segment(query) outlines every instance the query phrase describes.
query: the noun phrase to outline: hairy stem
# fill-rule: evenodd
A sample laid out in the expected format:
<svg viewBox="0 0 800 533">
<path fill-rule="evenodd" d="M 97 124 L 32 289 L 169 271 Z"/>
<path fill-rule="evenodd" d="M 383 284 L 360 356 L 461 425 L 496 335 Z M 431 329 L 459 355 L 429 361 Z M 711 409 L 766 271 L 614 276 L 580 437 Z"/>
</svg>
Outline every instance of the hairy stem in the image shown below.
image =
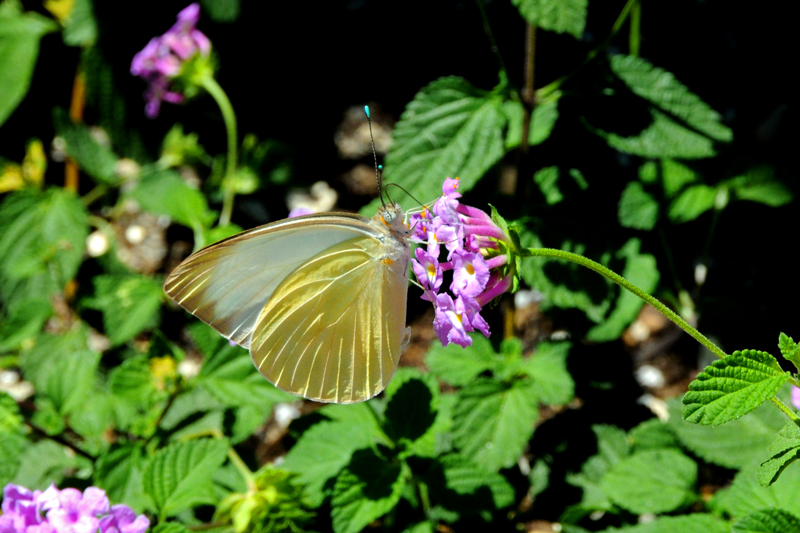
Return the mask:
<svg viewBox="0 0 800 533">
<path fill-rule="evenodd" d="M 530 248 L 525 250 L 527 256 L 550 257 L 570 261 L 588 268 L 602 275 L 627 290 L 654 307 L 696 340 L 720 358 L 726 358 L 727 354 L 678 315 L 659 301 L 611 270 L 598 263 L 580 255 L 560 250 L 544 248 Z"/>
<path fill-rule="evenodd" d="M 230 224 L 235 194 L 234 187 L 234 180 L 237 162 L 237 122 L 233 108 L 225 92 L 212 76 L 205 76 L 202 82 L 202 86 L 214 99 L 220 108 L 226 128 L 228 146 L 225 175 L 223 179 L 223 206 L 219 221 L 219 226 L 225 226 Z"/>
<path fill-rule="evenodd" d="M 640 0 L 637 0 L 631 9 L 630 16 L 629 50 L 629 54 L 632 56 L 639 56 L 640 50 L 641 16 L 641 4 Z"/>
<path fill-rule="evenodd" d="M 795 421 L 800 421 L 800 418 L 779 399 L 776 397 L 771 398 L 771 402 L 780 410 L 791 420 L 797 422 Z"/>
</svg>

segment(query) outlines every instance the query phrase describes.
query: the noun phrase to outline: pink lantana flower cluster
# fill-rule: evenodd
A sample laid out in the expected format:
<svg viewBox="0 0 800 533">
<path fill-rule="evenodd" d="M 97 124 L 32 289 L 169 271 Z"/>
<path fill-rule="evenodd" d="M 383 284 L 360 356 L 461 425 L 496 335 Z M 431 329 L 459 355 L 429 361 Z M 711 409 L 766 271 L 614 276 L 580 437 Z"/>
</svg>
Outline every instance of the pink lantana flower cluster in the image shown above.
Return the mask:
<svg viewBox="0 0 800 533">
<path fill-rule="evenodd" d="M 149 84 L 145 95 L 146 103 L 145 112 L 148 117 L 153 118 L 158 115 L 162 101 L 178 104 L 184 102 L 186 97 L 183 91 L 175 87 L 174 81 L 181 73 L 185 64 L 197 55 L 206 58 L 210 55 L 211 44 L 208 38 L 196 28 L 200 13 L 200 4 L 193 3 L 178 13 L 176 22 L 171 29 L 161 36 L 153 38 L 143 49 L 134 56 L 131 66 L 131 74 L 144 78 Z"/>
<path fill-rule="evenodd" d="M 136 515 L 132 509 L 125 505 L 111 505 L 105 491 L 96 487 L 89 487 L 83 493 L 73 488 L 58 490 L 53 484 L 43 492 L 38 490 L 32 491 L 22 486 L 11 484 L 7 484 L 3 491 L 2 513 L 0 517 L 0 533 L 143 533 L 150 527 L 149 519 L 143 515 Z"/>
<path fill-rule="evenodd" d="M 509 258 L 504 251 L 511 242 L 509 236 L 482 210 L 459 203 L 459 179 L 447 178 L 443 185 L 443 194 L 432 206 L 410 216 L 409 225 L 414 231 L 411 240 L 426 245 L 415 250 L 412 267 L 416 277 L 424 292 L 422 298 L 431 302 L 435 309 L 434 329 L 443 345 L 455 343 L 465 347 L 473 343 L 467 332 L 479 331 L 487 337 L 490 335 L 489 326 L 480 313 L 483 306 L 512 287 L 513 269 L 508 268 Z M 445 271 L 452 271 L 452 281 L 448 290 L 453 294 L 441 292 Z M 446 261 L 440 261 L 443 246 L 446 252 Z"/>
</svg>

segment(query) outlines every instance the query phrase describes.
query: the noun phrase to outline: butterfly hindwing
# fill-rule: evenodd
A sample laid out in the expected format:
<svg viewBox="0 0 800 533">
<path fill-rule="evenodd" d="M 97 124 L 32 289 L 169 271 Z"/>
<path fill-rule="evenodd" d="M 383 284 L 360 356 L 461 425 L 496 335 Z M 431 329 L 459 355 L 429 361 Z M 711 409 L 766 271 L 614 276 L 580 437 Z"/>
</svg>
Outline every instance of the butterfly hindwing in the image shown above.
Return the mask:
<svg viewBox="0 0 800 533">
<path fill-rule="evenodd" d="M 318 401 L 344 403 L 363 401 L 376 395 L 384 388 L 395 372 L 406 333 L 405 326 L 408 252 L 405 243 L 394 242 L 388 234 L 383 239 L 362 235 L 329 247 L 294 270 L 275 290 L 257 320 L 250 349 L 255 365 L 265 377 L 282 389 Z"/>
</svg>

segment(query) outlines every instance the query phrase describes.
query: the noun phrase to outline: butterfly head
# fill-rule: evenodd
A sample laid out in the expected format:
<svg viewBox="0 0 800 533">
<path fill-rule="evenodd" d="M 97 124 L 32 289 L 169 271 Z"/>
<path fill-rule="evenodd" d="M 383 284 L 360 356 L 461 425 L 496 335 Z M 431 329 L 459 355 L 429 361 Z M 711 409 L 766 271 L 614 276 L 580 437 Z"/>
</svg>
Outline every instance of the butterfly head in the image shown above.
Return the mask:
<svg viewBox="0 0 800 533">
<path fill-rule="evenodd" d="M 403 212 L 401 207 L 395 202 L 381 207 L 375 217 L 374 219 L 391 230 L 403 233 L 404 235 L 408 233 L 408 229 L 404 223 L 403 218 Z"/>
</svg>

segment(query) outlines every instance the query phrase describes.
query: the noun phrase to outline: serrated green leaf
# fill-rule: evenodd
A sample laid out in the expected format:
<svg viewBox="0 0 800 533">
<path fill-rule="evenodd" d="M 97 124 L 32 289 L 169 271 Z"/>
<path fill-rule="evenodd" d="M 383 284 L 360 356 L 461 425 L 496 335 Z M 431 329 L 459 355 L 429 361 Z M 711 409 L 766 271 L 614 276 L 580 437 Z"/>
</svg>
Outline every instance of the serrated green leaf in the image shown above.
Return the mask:
<svg viewBox="0 0 800 533">
<path fill-rule="evenodd" d="M 538 416 L 538 403 L 532 383 L 525 381 L 519 381 L 507 386 L 485 378 L 480 378 L 459 392 L 459 398 L 453 413 L 454 425 L 453 439 L 457 447 L 461 449 L 463 454 L 480 466 L 490 471 L 512 466 L 520 455 L 533 432 L 533 426 Z"/>
<path fill-rule="evenodd" d="M 8 5 L 0 13 L 0 78 L 4 79 L 0 87 L 0 125 L 3 124 L 27 94 L 38 56 L 40 39 L 46 34 L 58 30 L 55 22 L 35 12 L 23 13 L 17 2 L 4 2 Z"/>
<path fill-rule="evenodd" d="M 108 448 L 107 432 L 113 429 L 114 421 L 113 401 L 111 395 L 106 391 L 95 387 L 82 397 L 78 397 L 70 409 L 69 420 L 70 428 L 83 438 L 82 447 L 88 454 L 97 455 Z"/>
<path fill-rule="evenodd" d="M 421 522 L 408 527 L 401 533 L 434 533 L 434 524 L 428 521 L 424 522 Z"/>
<path fill-rule="evenodd" d="M 796 497 L 800 489 L 800 468 L 795 467 L 787 468 L 776 482 L 768 487 L 761 486 L 757 478 L 757 462 L 743 469 L 736 475 L 732 484 L 727 488 L 717 492 L 711 502 L 715 512 L 726 513 L 735 518 L 742 518 L 749 514 L 768 508 L 780 509 L 800 517 L 800 500 Z"/>
<path fill-rule="evenodd" d="M 563 200 L 563 195 L 558 188 L 557 183 L 559 176 L 559 169 L 555 166 L 541 168 L 534 174 L 533 179 L 543 194 L 548 205 L 553 205 L 558 203 Z"/>
<path fill-rule="evenodd" d="M 540 402 L 551 405 L 563 405 L 569 403 L 574 398 L 574 381 L 567 370 L 566 359 L 572 343 L 566 342 L 543 342 L 537 345 L 535 353 L 525 362 L 524 371 L 533 379 L 533 391 Z"/>
<path fill-rule="evenodd" d="M 612 467 L 602 478 L 602 488 L 618 506 L 637 514 L 670 512 L 680 508 L 691 502 L 695 497 L 692 490 L 697 479 L 697 464 L 677 450 L 662 449 L 642 451 L 624 459 Z"/>
<path fill-rule="evenodd" d="M 88 213 L 82 202 L 71 192 L 57 187 L 43 192 L 28 189 L 8 195 L 0 208 L 0 256 L 3 260 L 0 264 L 0 289 L 5 293 L 13 282 L 44 273 L 51 277 L 59 289 L 75 276 L 83 258 L 86 238 L 88 234 Z"/>
<path fill-rule="evenodd" d="M 764 486 L 768 486 L 774 483 L 789 464 L 800 458 L 800 425 L 795 421 L 789 421 L 780 431 L 775 439 L 768 449 L 771 456 L 768 460 L 762 463 L 758 471 L 758 479 L 760 484 Z"/>
<path fill-rule="evenodd" d="M 553 97 L 537 104 L 532 115 L 528 140 L 530 146 L 538 145 L 548 139 L 559 116 L 558 107 L 558 99 L 561 93 L 556 93 Z M 508 121 L 508 125 L 505 142 L 506 151 L 513 149 L 521 145 L 524 115 L 524 110 L 521 103 L 516 101 L 505 101 L 502 106 Z"/>
<path fill-rule="evenodd" d="M 678 195 L 671 203 L 668 209 L 668 216 L 671 221 L 675 223 L 684 223 L 695 219 L 704 213 L 714 208 L 716 198 L 718 193 L 717 189 L 706 185 L 700 184 L 691 186 Z"/>
<path fill-rule="evenodd" d="M 30 295 L 27 299 L 17 298 L 5 292 L 4 296 L 11 296 L 11 302 L 3 302 L 8 308 L 4 317 L 0 309 L 0 353 L 19 349 L 22 345 L 31 340 L 41 331 L 44 324 L 53 314 L 53 308 L 49 301 L 43 298 L 39 299 L 33 292 L 23 289 L 18 292 Z"/>
<path fill-rule="evenodd" d="M 756 202 L 775 207 L 785 205 L 793 200 L 793 193 L 783 184 L 774 178 L 774 168 L 766 166 L 751 168 L 743 175 L 724 182 L 730 188 L 736 200 L 744 200 Z"/>
<path fill-rule="evenodd" d="M 621 225 L 625 227 L 644 230 L 652 230 L 658 219 L 658 202 L 646 191 L 639 182 L 630 182 L 626 187 L 623 192 L 618 205 L 618 218 Z"/>
<path fill-rule="evenodd" d="M 194 229 L 196 233 L 213 221 L 214 215 L 208 209 L 207 201 L 201 192 L 190 187 L 176 172 L 165 170 L 144 176 L 138 185 L 130 194 L 145 210 L 170 216 L 174 221 Z"/>
<path fill-rule="evenodd" d="M 143 470 L 145 462 L 142 444 L 124 444 L 109 451 L 100 456 L 96 464 L 93 481 L 95 485 L 105 490 L 112 502 L 123 502 L 138 513 L 148 510 L 155 510 L 151 499 L 144 490 L 143 479 Z"/>
<path fill-rule="evenodd" d="M 610 58 L 611 69 L 633 92 L 686 124 L 695 130 L 717 141 L 729 143 L 732 139 L 732 130 L 721 123 L 721 116 L 675 78 L 673 74 L 651 64 L 642 58 L 634 56 L 615 55 Z"/>
<path fill-rule="evenodd" d="M 333 529 L 336 533 L 357 533 L 363 530 L 368 524 L 384 515 L 397 505 L 410 473 L 407 466 L 401 463 L 388 463 L 377 456 L 372 449 L 357 450 L 348 465 L 337 477 L 331 501 Z"/>
<path fill-rule="evenodd" d="M 137 356 L 125 360 L 118 366 L 113 369 L 109 375 L 109 391 L 115 395 L 138 404 L 143 404 L 148 402 L 156 392 L 148 358 L 144 356 Z"/>
<path fill-rule="evenodd" d="M 51 364 L 54 357 L 59 357 L 63 354 L 88 351 L 86 329 L 82 327 L 78 327 L 57 335 L 41 334 L 37 337 L 32 347 L 20 352 L 19 365 L 23 372 L 23 376 L 28 380 L 34 383 L 44 383 L 51 370 Z"/>
<path fill-rule="evenodd" d="M 683 416 L 686 421 L 703 425 L 719 425 L 737 419 L 751 411 L 776 394 L 789 378 L 775 358 L 768 353 L 754 350 L 735 351 L 724 359 L 715 361 L 709 366 L 690 384 L 689 389 L 683 399 L 684 409 Z"/>
<path fill-rule="evenodd" d="M 353 405 L 345 406 L 331 405 L 317 411 L 319 420 L 302 434 L 295 445 L 287 454 L 280 468 L 298 474 L 297 481 L 303 485 L 304 500 L 312 507 L 319 507 L 332 489 L 332 480 L 349 462 L 354 451 L 372 446 L 377 441 L 386 440 L 367 403 Z"/>
<path fill-rule="evenodd" d="M 656 263 L 655 257 L 649 254 L 640 253 L 641 240 L 633 238 L 625 243 L 616 254 L 619 259 L 625 259 L 625 266 L 621 275 L 630 282 L 637 286 L 646 293 L 652 293 L 657 286 L 660 276 Z M 593 327 L 586 334 L 587 339 L 598 342 L 610 341 L 619 338 L 625 328 L 633 322 L 644 304 L 639 297 L 628 291 L 620 288 L 615 306 L 604 322 Z"/>
<path fill-rule="evenodd" d="M 778 509 L 764 509 L 750 514 L 732 526 L 731 533 L 784 533 L 800 531 L 800 518 L 784 510 Z"/>
<path fill-rule="evenodd" d="M 98 142 L 92 135 L 86 125 L 74 123 L 69 117 L 66 111 L 60 108 L 56 108 L 53 113 L 54 126 L 57 134 L 65 140 L 67 154 L 75 160 L 84 172 L 94 179 L 98 183 L 108 185 L 116 185 L 120 182 L 117 173 L 118 158 L 110 148 Z"/>
<path fill-rule="evenodd" d="M 611 147 L 623 152 L 643 157 L 656 158 L 663 158 L 698 159 L 712 157 L 716 154 L 711 140 L 707 137 L 684 127 L 671 119 L 665 114 L 652 107 L 649 111 L 651 118 L 650 124 L 638 133 L 634 135 L 624 136 L 590 127 L 591 130 L 604 139 Z"/>
<path fill-rule="evenodd" d="M 87 306 L 102 312 L 105 331 L 113 345 L 119 345 L 131 339 L 143 331 L 157 324 L 159 311 L 163 298 L 161 284 L 157 280 L 141 275 L 111 275 L 107 274 L 94 277 L 95 297 L 87 302 Z"/>
<path fill-rule="evenodd" d="M 569 33 L 579 40 L 585 28 L 588 0 L 512 0 L 528 23 L 545 30 L 553 31 L 559 33 Z"/>
<path fill-rule="evenodd" d="M 473 337 L 473 344 L 465 348 L 452 344 L 445 347 L 438 343 L 434 343 L 426 355 L 425 361 L 431 373 L 447 383 L 457 387 L 466 385 L 483 372 L 494 369 L 498 363 L 498 357 L 492 346 L 490 341 L 481 335 Z"/>
<path fill-rule="evenodd" d="M 797 369 L 800 370 L 800 346 L 790 337 L 781 332 L 779 336 L 779 344 L 778 342 L 779 349 L 783 357 L 788 361 L 792 362 Z"/>
<path fill-rule="evenodd" d="M 397 183 L 418 198 L 433 199 L 441 195 L 441 185 L 446 177 L 460 177 L 460 192 L 468 191 L 505 154 L 503 136 L 507 120 L 503 111 L 501 98 L 489 92 L 477 89 L 464 79 L 452 76 L 438 79 L 422 89 L 408 105 L 393 131 L 393 142 L 385 160 L 385 181 Z M 375 201 L 361 210 L 365 213 L 374 214 L 380 202 Z"/>
<path fill-rule="evenodd" d="M 514 503 L 515 495 L 513 488 L 504 477 L 499 474 L 482 469 L 460 455 L 450 454 L 439 459 L 444 477 L 446 488 L 462 497 L 470 495 L 477 500 L 486 499 L 483 495 L 488 491 L 495 509 L 501 509 Z M 462 501 L 459 506 L 462 515 L 477 514 L 477 509 L 472 509 L 472 513 L 468 511 L 470 504 Z M 483 507 L 478 501 L 474 501 L 471 505 Z"/>
<path fill-rule="evenodd" d="M 172 516 L 181 511 L 195 505 L 216 503 L 211 491 L 211 478 L 216 469 L 225 461 L 229 443 L 223 440 L 203 439 L 174 443 L 160 450 L 145 465 L 143 473 L 143 483 L 145 491 L 152 499 L 161 517 Z"/>
<path fill-rule="evenodd" d="M 712 429 L 685 422 L 682 417 L 682 406 L 679 398 L 668 402 L 670 414 L 668 425 L 683 445 L 694 454 L 710 462 L 729 468 L 740 469 L 754 462 L 763 460 L 765 452 L 786 420 L 785 416 L 771 405 L 762 405 L 747 416 Z"/>
<path fill-rule="evenodd" d="M 643 524 L 618 528 L 612 527 L 604 530 L 600 533 L 730 533 L 730 527 L 727 522 L 708 514 L 703 514 L 698 513 L 684 516 L 672 516 L 660 517 L 651 522 Z"/>
</svg>

